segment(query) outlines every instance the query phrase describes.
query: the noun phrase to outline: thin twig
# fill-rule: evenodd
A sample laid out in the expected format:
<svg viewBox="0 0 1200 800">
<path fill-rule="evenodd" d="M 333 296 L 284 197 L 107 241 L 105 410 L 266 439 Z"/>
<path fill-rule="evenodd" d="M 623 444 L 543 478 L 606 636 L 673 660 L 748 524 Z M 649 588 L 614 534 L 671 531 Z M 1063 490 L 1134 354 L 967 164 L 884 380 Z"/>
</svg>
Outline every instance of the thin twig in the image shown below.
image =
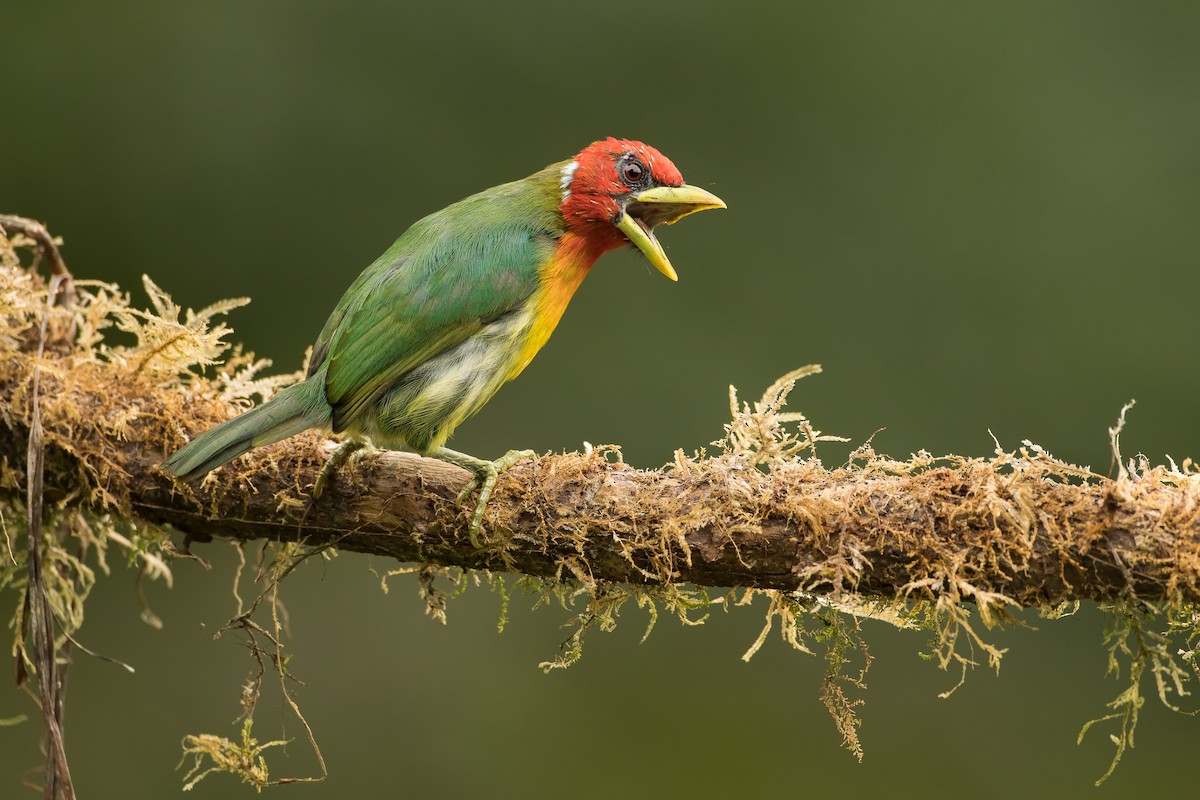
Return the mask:
<svg viewBox="0 0 1200 800">
<path fill-rule="evenodd" d="M 52 276 L 58 279 L 57 302 L 68 308 L 73 306 L 77 298 L 73 277 L 68 269 L 54 240 L 44 225 L 34 220 L 14 215 L 0 214 L 0 233 L 11 229 L 20 231 L 34 241 L 38 246 L 40 254 L 46 259 Z M 56 296 L 52 291 L 51 296 Z"/>
<path fill-rule="evenodd" d="M 48 800 L 74 800 L 75 795 L 68 765 L 63 737 L 66 661 L 60 666 L 55 642 L 53 617 L 42 567 L 41 552 L 43 537 L 44 458 L 45 454 L 44 439 L 40 410 L 40 368 L 35 368 L 32 381 L 31 396 L 32 409 L 27 451 L 28 567 L 27 597 L 32 645 L 33 670 L 37 676 L 42 712 L 47 734 L 47 763 L 44 784 L 44 797 Z M 43 357 L 47 319 L 43 316 L 37 358 Z M 54 299 L 61 276 L 55 274 L 50 283 L 50 297 Z"/>
</svg>

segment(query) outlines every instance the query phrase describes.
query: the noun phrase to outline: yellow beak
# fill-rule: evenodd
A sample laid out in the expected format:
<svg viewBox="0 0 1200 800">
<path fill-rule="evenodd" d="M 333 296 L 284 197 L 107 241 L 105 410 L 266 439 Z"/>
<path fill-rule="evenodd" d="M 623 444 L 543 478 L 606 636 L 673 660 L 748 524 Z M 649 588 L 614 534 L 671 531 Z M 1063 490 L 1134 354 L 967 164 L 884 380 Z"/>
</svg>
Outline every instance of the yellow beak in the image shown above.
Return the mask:
<svg viewBox="0 0 1200 800">
<path fill-rule="evenodd" d="M 702 210 L 726 208 L 726 204 L 716 196 L 702 189 L 688 185 L 676 187 L 655 187 L 636 193 L 631 197 L 616 224 L 618 228 L 657 270 L 673 281 L 678 281 L 678 276 L 653 232 L 653 228 L 660 224 L 671 224 L 688 215 Z"/>
</svg>

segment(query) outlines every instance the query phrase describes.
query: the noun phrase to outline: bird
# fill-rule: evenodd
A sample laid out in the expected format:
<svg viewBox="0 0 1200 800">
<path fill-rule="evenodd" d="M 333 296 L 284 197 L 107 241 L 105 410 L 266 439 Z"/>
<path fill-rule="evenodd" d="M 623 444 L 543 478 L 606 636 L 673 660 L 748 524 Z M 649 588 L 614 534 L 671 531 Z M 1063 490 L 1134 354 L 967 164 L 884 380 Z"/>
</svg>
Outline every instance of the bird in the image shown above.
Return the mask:
<svg viewBox="0 0 1200 800">
<path fill-rule="evenodd" d="M 674 282 L 679 278 L 653 230 L 701 210 L 727 208 L 713 193 L 685 183 L 677 167 L 657 149 L 639 141 L 609 137 L 589 145 L 571 159 L 554 163 L 525 178 L 476 193 L 414 223 L 351 284 L 327 320 L 312 349 L 304 380 L 279 391 L 268 401 L 196 437 L 163 461 L 163 470 L 181 480 L 197 478 L 244 453 L 314 428 L 342 435 L 345 441 L 329 458 L 313 485 L 312 498 L 318 498 L 327 478 L 356 451 L 366 446 L 412 452 L 462 467 L 474 475 L 457 497 L 460 507 L 478 485 L 480 491 L 469 528 L 470 543 L 479 549 L 484 510 L 499 474 L 521 460 L 536 457 L 531 450 L 514 450 L 491 462 L 444 446 L 454 429 L 477 412 L 505 384 L 518 376 L 547 342 L 576 290 L 601 255 L 622 246 L 634 246 L 654 268 Z"/>
</svg>

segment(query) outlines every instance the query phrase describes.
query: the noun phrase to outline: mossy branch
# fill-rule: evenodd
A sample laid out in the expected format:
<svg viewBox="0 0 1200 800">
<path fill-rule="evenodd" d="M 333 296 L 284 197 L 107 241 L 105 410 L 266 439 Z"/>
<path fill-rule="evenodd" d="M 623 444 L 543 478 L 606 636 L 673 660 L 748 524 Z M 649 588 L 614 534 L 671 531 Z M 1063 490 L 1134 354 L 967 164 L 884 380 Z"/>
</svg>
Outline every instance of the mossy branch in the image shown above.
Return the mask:
<svg viewBox="0 0 1200 800">
<path fill-rule="evenodd" d="M 309 489 L 330 447 L 317 435 L 300 436 L 220 470 L 197 487 L 178 484 L 158 470 L 160 459 L 175 446 L 134 421 L 122 439 L 76 441 L 71 449 L 101 454 L 110 471 L 103 495 L 121 497 L 129 512 L 149 522 L 171 525 L 198 538 L 298 540 L 411 561 L 593 580 L 802 590 L 813 593 L 934 599 L 943 594 L 987 605 L 992 596 L 1029 608 L 1077 600 L 1112 600 L 1127 595 L 1182 604 L 1200 601 L 1200 482 L 1159 468 L 1114 479 L 1075 480 L 1056 463 L 1022 455 L 896 463 L 866 453 L 866 461 L 830 471 L 811 461 L 785 462 L 763 471 L 735 457 L 679 461 L 666 470 L 640 470 L 611 459 L 612 450 L 546 456 L 516 466 L 503 476 L 487 512 L 488 547 L 476 551 L 466 540 L 467 517 L 453 501 L 469 474 L 453 466 L 407 454 L 376 451 L 339 473 L 318 503 L 309 501 Z M 86 496 L 79 468 L 64 451 L 45 485 L 50 502 Z M 13 464 L 27 431 L 18 426 L 5 441 L 2 454 Z M 144 397 L 143 410 L 158 420 L 171 415 Z M 79 402 L 96 406 L 100 398 L 80 398 Z M 182 418 L 182 429 L 203 428 Z"/>
<path fill-rule="evenodd" d="M 39 424 L 45 470 L 39 494 L 47 509 L 46 556 L 55 564 L 45 593 L 65 642 L 82 621 L 84 600 L 95 578 L 85 553 L 106 571 L 105 548 L 118 545 L 149 575 L 171 579 L 166 559 L 178 551 L 161 532 L 166 525 L 184 532 L 183 544 L 212 537 L 305 543 L 280 549 L 281 565 L 328 546 L 421 563 L 421 586 L 435 615 L 440 614 L 435 565 L 524 574 L 567 603 L 579 593 L 588 598 L 565 652 L 547 669 L 576 660 L 584 630 L 611 625 L 617 608 L 632 598 L 652 612 L 661 604 L 683 620 L 712 602 L 747 604 L 759 593 L 769 596 L 766 626 L 747 657 L 762 644 L 777 618 L 783 639 L 799 649 L 824 641 L 830 670 L 823 697 L 849 749 L 861 756 L 855 698 L 870 662 L 855 626 L 841 612 L 937 629 L 934 656 L 941 667 L 970 665 L 973 650 L 997 665 L 1003 652 L 983 639 L 967 606 L 990 628 L 1023 606 L 1053 617 L 1080 600 L 1098 600 L 1113 611 L 1109 666 L 1128 663 L 1131 685 L 1109 705 L 1120 728 L 1116 758 L 1131 741 L 1147 665 L 1162 702 L 1173 708 L 1195 668 L 1200 572 L 1200 472 L 1190 460 L 1161 466 L 1122 458 L 1117 444 L 1125 413 L 1110 433 L 1117 475 L 1110 477 L 1061 461 L 1031 442 L 984 457 L 918 455 L 896 461 L 863 444 L 841 467 L 827 468 L 814 456 L 817 443 L 828 440 L 800 413 L 782 411 L 794 383 L 817 368 L 789 372 L 751 405 L 730 394 L 731 417 L 713 455 L 678 453 L 663 469 L 634 469 L 613 446 L 544 455 L 502 474 L 487 510 L 485 547 L 474 549 L 467 536 L 468 514 L 454 500 L 469 474 L 447 463 L 378 450 L 341 469 L 315 503 L 310 490 L 334 443 L 315 431 L 252 452 L 191 485 L 162 472 L 161 460 L 191 437 L 264 399 L 296 376 L 257 377 L 269 364 L 225 343 L 229 330 L 215 318 L 244 300 L 186 312 L 146 277 L 152 310 L 136 309 L 118 286 L 74 280 L 69 304 L 20 260 L 21 248 L 45 247 L 38 238 L 0 233 L 0 516 L 11 564 L 0 562 L 0 586 L 25 587 L 24 559 L 9 534 L 30 484 L 25 455 Z M 259 786 L 298 779 L 267 780 L 259 744 L 245 727 L 241 746 L 223 738 L 190 740 L 190 752 Z M 847 670 L 850 650 L 864 654 L 861 671 Z M 1145 624 L 1158 614 L 1170 630 L 1160 635 Z M 105 329 L 116 327 L 133 343 L 114 344 Z M 1185 651 L 1173 646 L 1169 636 L 1191 632 Z M 714 599 L 702 587 L 744 589 Z"/>
<path fill-rule="evenodd" d="M 16 498 L 26 484 L 22 466 L 32 418 L 28 397 L 35 368 L 41 368 L 46 500 L 173 526 L 195 538 L 297 540 L 410 561 L 595 581 L 798 590 L 817 595 L 974 601 L 983 612 L 1004 606 L 1044 607 L 1077 600 L 1113 600 L 1130 596 L 1180 607 L 1200 601 L 1200 476 L 1189 461 L 1181 467 L 1132 463 L 1110 479 L 1060 461 L 1032 444 L 984 458 L 916 456 L 897 462 L 862 446 L 843 467 L 831 469 L 796 454 L 822 437 L 800 416 L 779 411 L 798 373 L 775 385 L 752 407 L 733 398 L 721 455 L 688 457 L 681 452 L 665 469 L 636 469 L 621 462 L 615 447 L 546 456 L 517 465 L 502 476 L 486 514 L 487 545 L 478 551 L 466 539 L 467 514 L 453 500 L 469 474 L 447 463 L 379 450 L 340 470 L 319 502 L 312 502 L 309 489 L 333 444 L 314 432 L 248 454 L 193 486 L 173 480 L 158 468 L 164 456 L 195 434 L 249 405 L 246 393 L 268 394 L 275 384 L 253 378 L 262 363 L 236 353 L 217 380 L 186 377 L 166 355 L 214 362 L 224 327 L 209 328 L 212 308 L 172 323 L 181 311 L 147 280 L 158 314 L 113 312 L 117 288 L 83 291 L 74 311 L 56 307 L 73 325 L 51 325 L 49 331 L 75 331 L 76 341 L 48 342 L 39 359 L 29 330 L 10 337 L 0 376 L 0 457 L 6 465 L 0 489 Z M 88 315 L 102 312 L 140 339 L 130 353 L 77 342 L 101 326 Z M 27 329 L 47 305 L 34 305 Z M 798 422 L 799 433 L 787 433 L 786 422 Z"/>
</svg>

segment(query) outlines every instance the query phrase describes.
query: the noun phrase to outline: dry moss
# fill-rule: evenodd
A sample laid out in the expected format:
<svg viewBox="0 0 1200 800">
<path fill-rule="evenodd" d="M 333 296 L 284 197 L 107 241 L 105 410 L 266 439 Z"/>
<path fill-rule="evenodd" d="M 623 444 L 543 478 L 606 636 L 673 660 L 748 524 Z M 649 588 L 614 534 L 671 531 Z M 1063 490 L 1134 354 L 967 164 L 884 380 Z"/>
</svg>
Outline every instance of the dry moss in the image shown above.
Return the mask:
<svg viewBox="0 0 1200 800">
<path fill-rule="evenodd" d="M 1105 640 L 1109 667 L 1127 681 L 1107 713 L 1087 724 L 1115 727 L 1113 768 L 1132 741 L 1147 679 L 1162 703 L 1178 710 L 1196 670 L 1200 546 L 1194 533 L 1200 512 L 1200 473 L 1191 461 L 1161 465 L 1120 457 L 1120 422 L 1110 434 L 1120 475 L 1114 481 L 1057 459 L 1033 443 L 986 458 L 918 454 L 897 461 L 863 444 L 840 468 L 828 469 L 814 456 L 818 442 L 831 441 L 799 413 L 783 411 L 796 381 L 818 370 L 808 366 L 784 376 L 755 403 L 742 403 L 730 387 L 731 419 L 714 453 L 677 454 L 664 471 L 641 471 L 623 463 L 617 447 L 591 448 L 518 467 L 498 485 L 488 517 L 495 563 L 517 571 L 537 555 L 542 573 L 507 580 L 498 573 L 429 564 L 387 573 L 382 580 L 413 570 L 428 613 L 445 623 L 448 598 L 472 585 L 488 585 L 501 596 L 503 626 L 511 593 L 528 593 L 534 605 L 554 603 L 569 612 L 571 632 L 558 655 L 540 664 L 547 672 L 577 662 L 588 632 L 613 630 L 626 607 L 647 612 L 647 636 L 661 613 L 688 625 L 701 625 L 713 609 L 764 608 L 765 625 L 744 656 L 749 659 L 776 632 L 789 647 L 823 655 L 828 669 L 820 694 L 848 750 L 862 758 L 858 717 L 871 659 L 858 625 L 862 617 L 933 632 L 932 660 L 962 675 L 982 661 L 997 670 L 1005 651 L 989 641 L 989 630 L 1013 621 L 1014 608 L 1035 608 L 1049 620 L 1069 612 L 1081 586 L 1097 580 L 1111 624 Z M 50 602 L 64 639 L 79 629 L 97 573 L 106 574 L 113 546 L 144 576 L 171 581 L 170 560 L 179 554 L 165 533 L 132 513 L 136 483 L 189 436 L 263 399 L 297 376 L 259 377 L 269 364 L 225 343 L 230 331 L 217 318 L 241 299 L 186 312 L 148 278 L 143 283 L 151 308 L 139 310 L 116 285 L 77 280 L 71 308 L 50 304 L 50 289 L 29 268 L 33 243 L 17 235 L 0 241 L 0 362 L 0 421 L 13 436 L 29 429 L 31 376 L 41 372 L 40 409 L 56 488 L 44 531 Z M 290 696 L 279 587 L 299 562 L 334 552 L 325 545 L 265 545 L 253 567 L 259 591 L 245 604 L 234 577 L 236 612 L 226 629 L 244 636 L 260 669 L 243 693 L 239 741 L 202 733 L 185 739 L 185 755 L 193 757 L 187 787 L 215 771 L 231 772 L 257 787 L 306 779 L 271 779 L 263 752 L 281 742 L 260 743 L 252 736 L 253 714 L 265 675 L 273 673 L 321 761 L 315 740 Z M 299 527 L 310 512 L 303 479 L 319 465 L 319 448 L 254 453 L 196 486 L 174 485 L 175 501 L 220 514 L 228 497 L 268 492 L 277 517 Z M 24 552 L 13 544 L 24 535 L 23 464 L 0 460 L 0 527 L 7 549 L 0 561 L 0 588 L 16 589 L 13 656 L 24 661 Z M 719 574 L 718 587 L 761 575 L 773 537 L 783 529 L 795 544 L 775 587 L 719 590 L 687 582 L 696 574 Z M 444 520 L 463 520 L 448 495 L 430 495 L 432 524 L 411 531 L 420 553 L 451 557 Z M 370 496 L 371 464 L 344 479 L 364 495 L 360 528 L 403 524 L 387 501 Z M 1109 554 L 1113 524 L 1132 539 Z M 43 319 L 49 332 L 43 357 L 34 348 Z M 1114 576 L 1097 570 L 1100 562 L 1116 564 Z M 638 504 L 629 506 L 630 486 L 636 485 Z"/>
<path fill-rule="evenodd" d="M 87 600 L 99 572 L 107 575 L 114 546 L 135 570 L 146 623 L 162 624 L 145 603 L 140 584 L 144 577 L 172 583 L 170 560 L 179 555 L 165 531 L 134 516 L 130 507 L 131 485 L 145 466 L 109 443 L 134 440 L 159 443 L 145 458 L 159 460 L 165 447 L 183 444 L 185 419 L 213 425 L 291 381 L 295 376 L 258 377 L 270 363 L 231 347 L 223 339 L 231 331 L 215 318 L 247 300 L 228 300 L 197 312 L 181 309 L 148 277 L 142 282 L 152 308 L 139 310 L 115 284 L 75 280 L 71 306 L 51 303 L 52 290 L 31 267 L 38 259 L 35 241 L 19 233 L 0 235 L 0 383 L 8 402 L 0 403 L 0 422 L 11 435 L 29 430 L 35 373 L 40 384 L 37 396 L 47 455 L 47 470 L 59 473 L 53 483 L 76 488 L 53 499 L 43 525 L 40 555 L 45 594 L 56 623 L 56 650 L 62 659 L 68 641 L 88 653 L 73 639 L 83 624 Z M 27 549 L 15 544 L 29 535 L 24 501 L 25 466 L 6 457 L 0 461 L 0 523 L 5 553 L 0 558 L 0 589 L 14 590 L 12 651 L 25 673 L 36 674 L 36 662 L 29 650 Z M 261 751 L 279 742 L 260 745 L 249 738 L 253 716 L 246 714 L 241 744 L 207 734 L 187 738 L 184 751 L 196 757 L 197 767 L 188 773 L 188 788 L 211 771 L 233 771 L 258 787 L 270 783 Z M 113 331 L 123 332 L 130 344 L 114 344 Z M 219 363 L 209 377 L 192 370 Z M 209 768 L 200 767 L 202 755 L 211 761 Z"/>
<path fill-rule="evenodd" d="M 191 791 L 201 780 L 214 773 L 228 773 L 253 786 L 259 791 L 270 784 L 269 772 L 263 752 L 273 747 L 283 746 L 288 743 L 284 740 L 277 740 L 261 743 L 252 736 L 253 722 L 250 718 L 243 720 L 240 741 L 235 743 L 226 738 L 210 734 L 186 735 L 182 743 L 183 756 L 180 767 L 191 757 L 191 765 L 184 777 L 184 791 Z"/>
</svg>

